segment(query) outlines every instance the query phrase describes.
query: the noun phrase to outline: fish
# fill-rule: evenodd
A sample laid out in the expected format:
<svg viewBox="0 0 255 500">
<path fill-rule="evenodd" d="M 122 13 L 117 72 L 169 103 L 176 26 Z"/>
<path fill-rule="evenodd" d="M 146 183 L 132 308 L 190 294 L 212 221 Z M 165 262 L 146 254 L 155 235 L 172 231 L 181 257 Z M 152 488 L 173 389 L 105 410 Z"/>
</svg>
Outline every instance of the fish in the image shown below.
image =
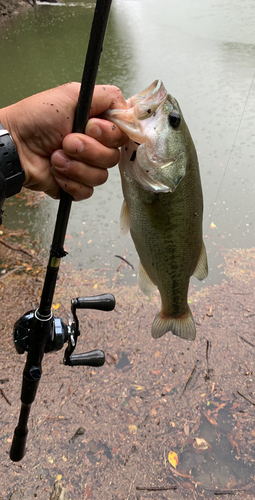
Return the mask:
<svg viewBox="0 0 255 500">
<path fill-rule="evenodd" d="M 190 277 L 194 276 L 200 280 L 204 280 L 208 274 L 207 256 L 202 234 L 203 208 L 203 198 L 197 153 L 190 133 L 177 100 L 168 93 L 161 80 L 155 80 L 148 88 L 126 100 L 128 109 L 108 109 L 105 118 L 119 127 L 128 136 L 128 140 L 121 149 L 119 165 L 124 199 L 120 217 L 122 234 L 126 234 L 129 230 L 140 259 L 138 274 L 138 283 L 141 291 L 150 296 L 153 290 L 157 287 L 161 298 L 161 310 L 156 314 L 151 329 L 152 337 L 158 339 L 168 332 L 183 339 L 190 341 L 195 340 L 196 329 L 192 313 L 188 304 L 188 292 Z"/>
</svg>

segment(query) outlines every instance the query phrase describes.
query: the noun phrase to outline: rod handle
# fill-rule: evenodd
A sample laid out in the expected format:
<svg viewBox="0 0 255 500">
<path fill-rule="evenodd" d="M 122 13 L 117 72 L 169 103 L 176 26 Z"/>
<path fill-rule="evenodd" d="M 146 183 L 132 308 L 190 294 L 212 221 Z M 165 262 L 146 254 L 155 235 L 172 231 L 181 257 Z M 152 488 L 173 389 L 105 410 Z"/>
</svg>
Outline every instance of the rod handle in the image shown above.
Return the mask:
<svg viewBox="0 0 255 500">
<path fill-rule="evenodd" d="M 26 404 L 22 403 L 21 406 L 19 421 L 17 426 L 14 432 L 12 443 L 10 451 L 10 459 L 15 462 L 21 461 L 25 454 L 26 443 L 28 432 L 28 428 L 27 424 L 31 408 L 31 404 Z"/>
<path fill-rule="evenodd" d="M 15 429 L 14 433 L 11 447 L 10 452 L 10 459 L 14 462 L 16 462 L 21 461 L 25 454 L 26 443 L 28 432 L 28 428 L 26 432 L 20 432 L 18 426 Z"/>
</svg>

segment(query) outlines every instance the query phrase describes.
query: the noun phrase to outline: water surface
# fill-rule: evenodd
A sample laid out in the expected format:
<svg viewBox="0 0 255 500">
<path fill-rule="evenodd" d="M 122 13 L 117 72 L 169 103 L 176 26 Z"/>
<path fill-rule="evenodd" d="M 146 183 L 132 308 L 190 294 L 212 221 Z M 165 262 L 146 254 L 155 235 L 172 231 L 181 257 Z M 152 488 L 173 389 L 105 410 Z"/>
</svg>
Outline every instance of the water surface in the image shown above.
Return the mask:
<svg viewBox="0 0 255 500">
<path fill-rule="evenodd" d="M 208 251 L 210 274 L 207 284 L 220 281 L 220 248 L 249 247 L 254 246 L 254 176 L 253 172 L 255 145 L 254 119 L 255 99 L 255 35 L 254 31 L 255 15 L 252 0 L 203 0 L 167 0 L 113 0 L 110 18 L 97 83 L 117 84 L 127 97 L 142 90 L 157 78 L 162 79 L 169 92 L 176 97 L 180 104 L 194 140 L 199 157 L 205 204 L 204 223 L 205 242 Z M 81 79 L 95 2 L 76 1 L 58 5 L 40 5 L 18 16 L 0 28 L 1 65 L 5 70 L 1 76 L 0 106 L 4 106 L 31 94 L 69 81 Z M 89 200 L 73 205 L 68 230 L 70 237 L 67 241 L 68 259 L 87 268 L 108 266 L 114 273 L 118 264 L 115 254 L 125 255 L 137 268 L 138 259 L 130 238 L 119 238 L 119 215 L 122 199 L 118 170 L 112 169 L 108 183 L 96 189 L 95 195 Z M 19 200 L 7 209 L 6 227 L 17 227 L 17 219 L 27 226 L 34 240 L 40 236 L 41 244 L 47 248 L 51 239 L 58 202 L 46 198 L 39 208 L 32 210 Z M 136 279 L 130 270 L 130 283 Z"/>
</svg>

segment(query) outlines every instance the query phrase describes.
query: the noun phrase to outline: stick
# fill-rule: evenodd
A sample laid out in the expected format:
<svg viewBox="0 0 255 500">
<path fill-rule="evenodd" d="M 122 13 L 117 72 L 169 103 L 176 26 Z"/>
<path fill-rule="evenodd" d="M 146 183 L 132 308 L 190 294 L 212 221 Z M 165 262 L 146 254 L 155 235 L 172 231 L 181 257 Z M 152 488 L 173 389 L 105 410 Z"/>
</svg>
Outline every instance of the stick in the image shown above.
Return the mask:
<svg viewBox="0 0 255 500">
<path fill-rule="evenodd" d="M 136 486 L 136 490 L 141 491 L 161 491 L 176 490 L 178 487 L 175 485 L 170 485 L 172 486 L 152 487 L 142 487 Z"/>
<path fill-rule="evenodd" d="M 37 257 L 32 254 L 28 251 L 22 248 L 18 247 L 16 247 L 7 243 L 1 239 L 0 238 L 0 243 L 10 249 L 14 251 L 22 252 L 29 256 L 30 258 L 38 260 L 37 259 Z"/>
<path fill-rule="evenodd" d="M 134 270 L 134 266 L 126 259 L 123 257 L 119 255 L 113 255 L 118 258 L 119 258 L 125 262 L 127 264 Z"/>
<path fill-rule="evenodd" d="M 242 397 L 253 405 L 255 406 L 255 401 L 241 393 L 238 389 L 237 392 L 241 397 Z"/>
<path fill-rule="evenodd" d="M 3 390 L 4 389 L 0 389 L 0 394 L 3 396 L 7 403 L 11 406 L 11 403 L 5 394 Z"/>
</svg>

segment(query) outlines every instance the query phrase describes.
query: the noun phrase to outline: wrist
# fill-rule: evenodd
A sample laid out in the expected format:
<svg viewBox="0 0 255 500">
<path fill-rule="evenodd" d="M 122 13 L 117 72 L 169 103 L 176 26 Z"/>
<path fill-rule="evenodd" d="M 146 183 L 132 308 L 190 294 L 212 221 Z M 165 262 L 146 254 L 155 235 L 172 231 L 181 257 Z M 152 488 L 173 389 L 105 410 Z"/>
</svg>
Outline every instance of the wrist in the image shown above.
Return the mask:
<svg viewBox="0 0 255 500">
<path fill-rule="evenodd" d="M 20 162 L 16 147 L 13 140 L 9 130 L 8 124 L 8 120 L 4 118 L 3 113 L 0 113 L 0 171 L 2 180 L 5 179 L 5 197 L 7 198 L 16 194 L 21 190 L 23 183 L 25 179 L 25 174 Z"/>
</svg>

